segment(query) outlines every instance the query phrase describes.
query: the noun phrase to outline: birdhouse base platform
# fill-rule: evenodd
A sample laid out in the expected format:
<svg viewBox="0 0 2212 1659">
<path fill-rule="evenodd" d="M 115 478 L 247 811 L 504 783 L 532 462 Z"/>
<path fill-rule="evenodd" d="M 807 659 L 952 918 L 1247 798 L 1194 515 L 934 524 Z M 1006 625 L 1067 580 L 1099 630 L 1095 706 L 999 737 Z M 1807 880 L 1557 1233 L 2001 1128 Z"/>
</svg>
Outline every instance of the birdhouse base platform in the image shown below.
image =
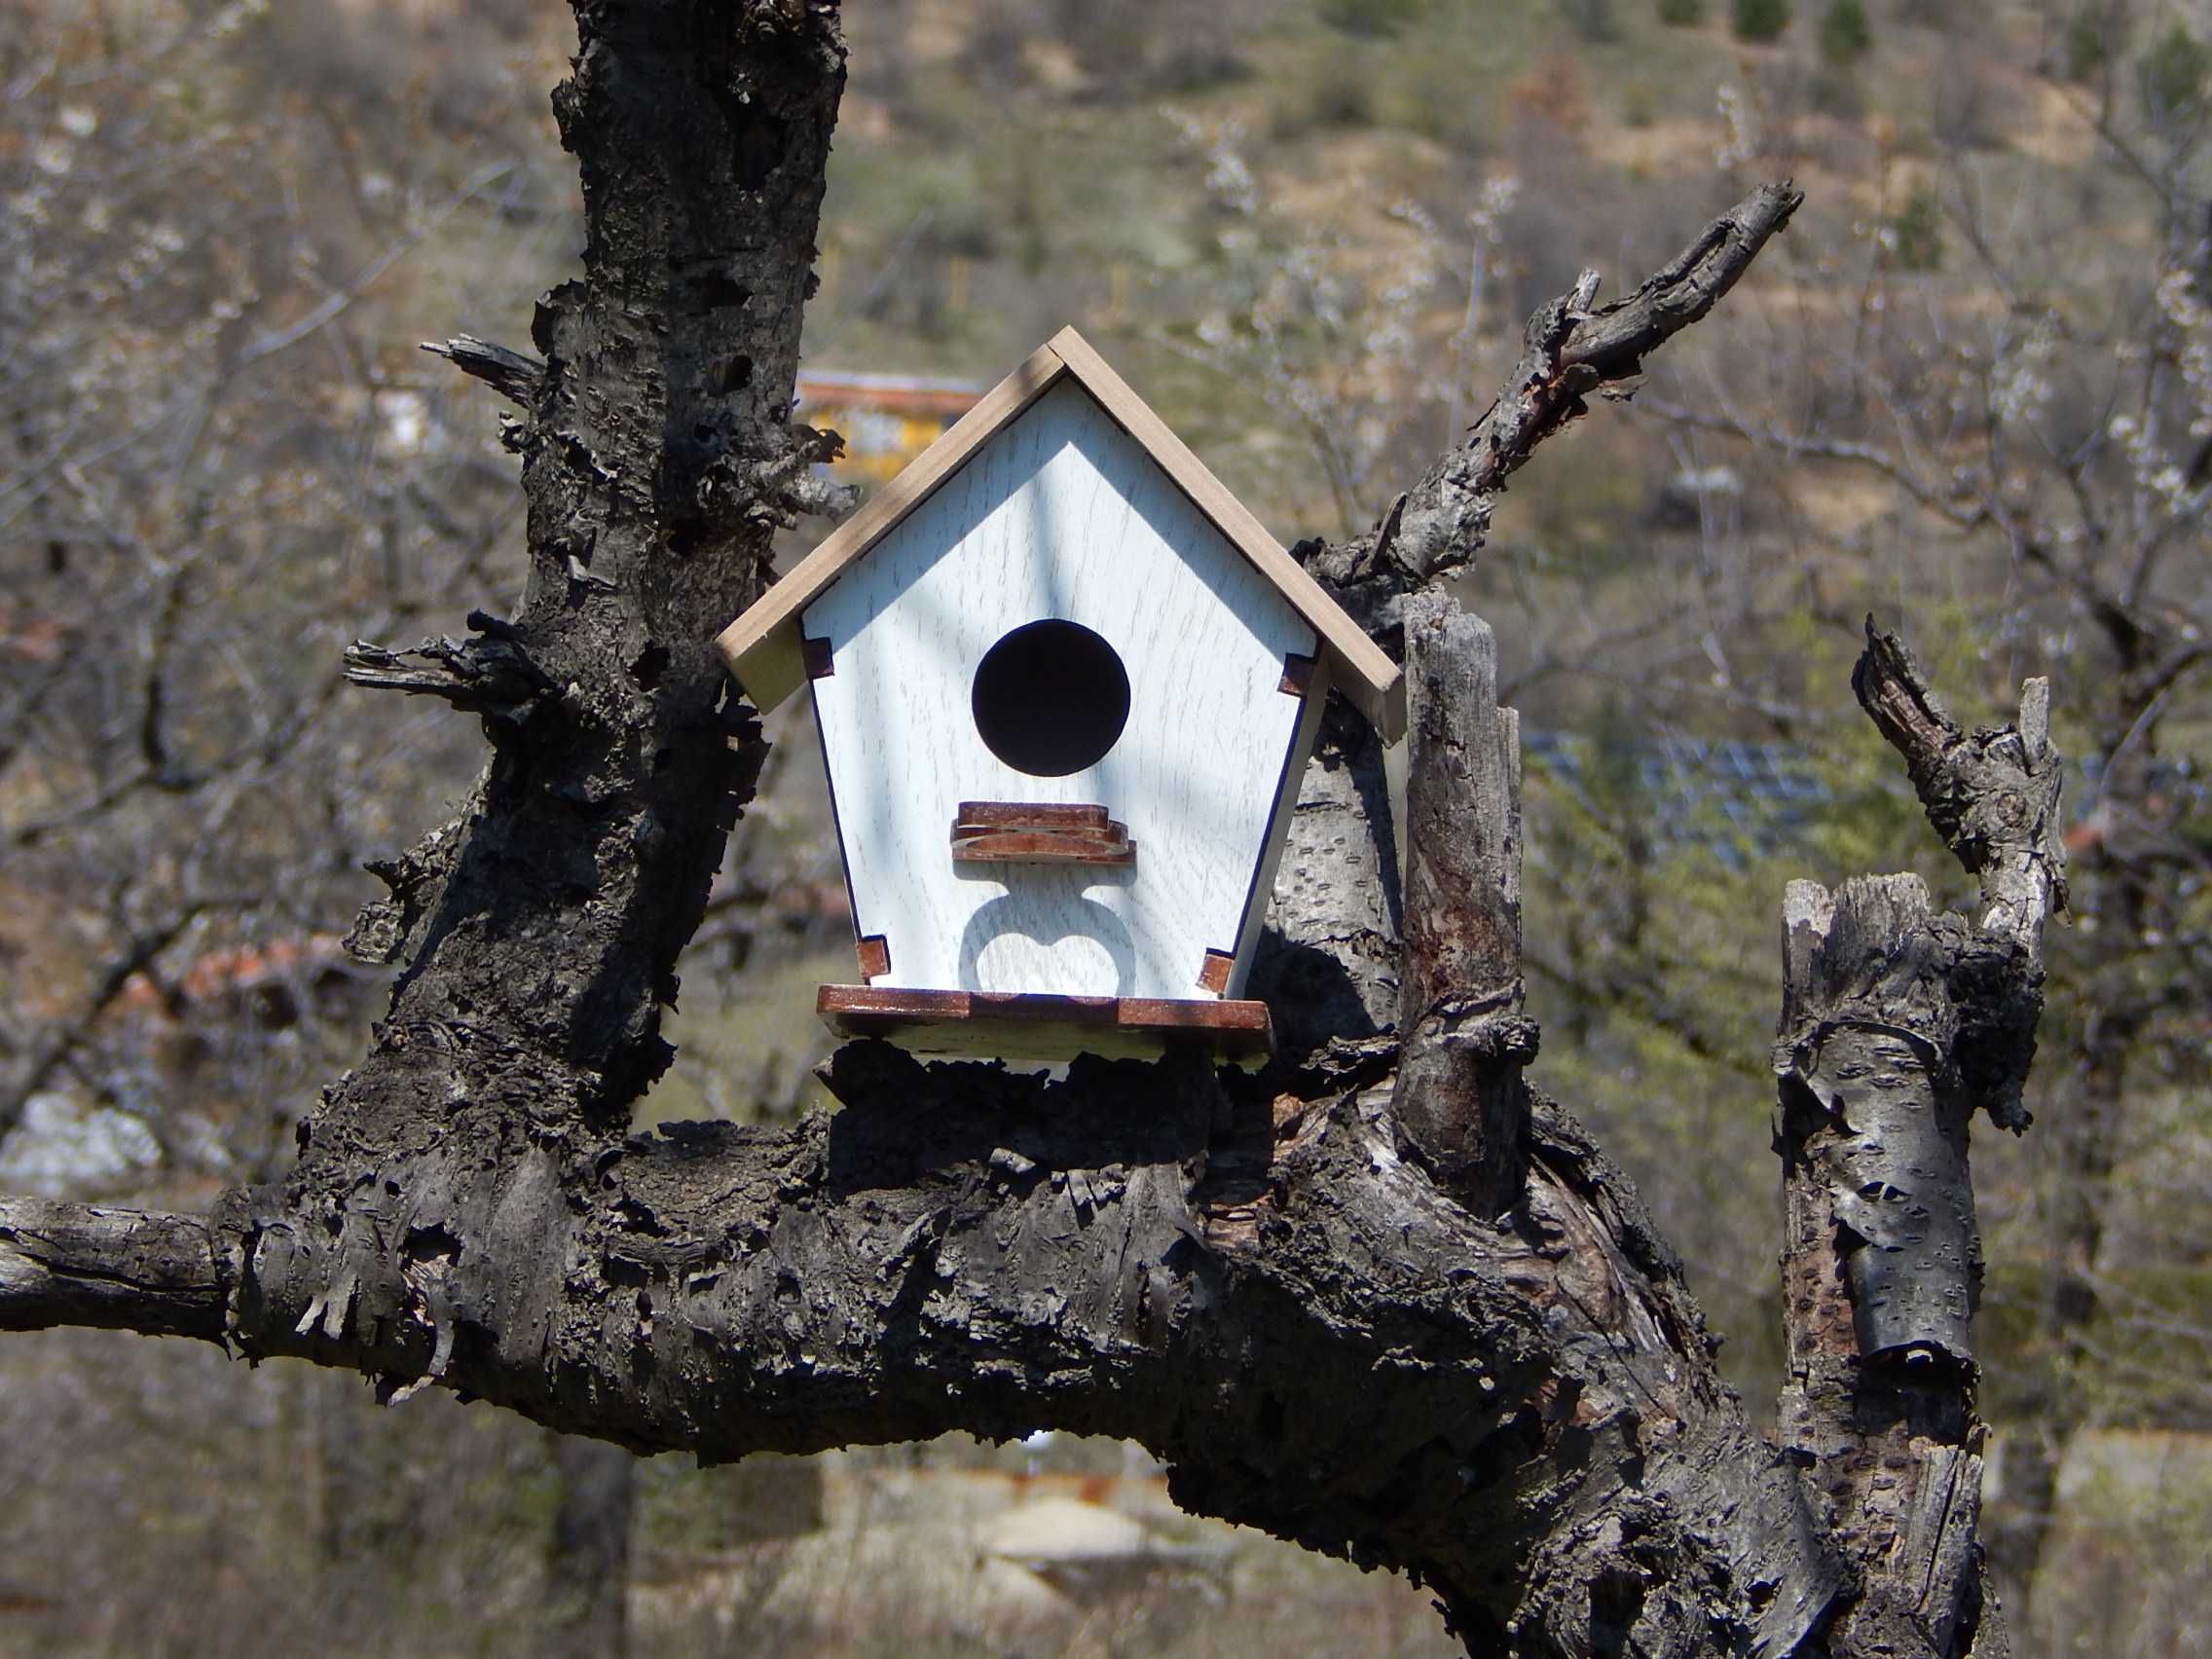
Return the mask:
<svg viewBox="0 0 2212 1659">
<path fill-rule="evenodd" d="M 1062 1060 L 1084 1052 L 1108 1057 L 1159 1058 L 1172 1048 L 1188 1046 L 1208 1050 L 1222 1062 L 1256 1069 L 1272 1054 L 1272 1023 L 1266 1003 L 1255 1001 L 1121 998 L 824 984 L 818 992 L 818 1013 L 830 1029 L 845 1038 L 880 1038 L 923 1056 Z"/>
</svg>

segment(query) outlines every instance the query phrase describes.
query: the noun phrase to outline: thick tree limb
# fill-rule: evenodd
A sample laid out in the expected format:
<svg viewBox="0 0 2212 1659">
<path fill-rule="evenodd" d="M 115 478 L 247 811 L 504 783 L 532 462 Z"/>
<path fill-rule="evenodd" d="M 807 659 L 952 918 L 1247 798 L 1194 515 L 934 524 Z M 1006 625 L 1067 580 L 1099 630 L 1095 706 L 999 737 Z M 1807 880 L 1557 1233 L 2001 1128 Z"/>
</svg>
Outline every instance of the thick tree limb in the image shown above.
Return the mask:
<svg viewBox="0 0 2212 1659">
<path fill-rule="evenodd" d="M 101 1283 L 179 1228 L 193 1324 L 164 1316 L 145 1328 L 223 1333 L 250 1355 L 289 1354 L 369 1370 L 395 1401 L 432 1380 L 563 1427 L 710 1459 L 969 1429 L 1008 1437 L 1043 1423 L 1141 1438 L 1174 1460 L 1177 1499 L 1365 1563 L 1419 1572 L 1476 1649 L 1591 1652 L 1614 1624 L 1647 1651 L 1791 1651 L 1818 1626 L 1840 1583 L 1785 1465 L 1757 1441 L 1715 1378 L 1697 1309 L 1625 1180 L 1564 1114 L 1537 1110 L 1521 1219 L 1501 1230 L 1398 1159 L 1385 1090 L 1318 1107 L 1275 1159 L 1242 1243 L 1217 1246 L 1195 1196 L 1230 1129 L 1204 1067 L 1079 1061 L 1062 1084 L 979 1066 L 925 1067 L 878 1044 L 838 1053 L 829 1078 L 848 1106 L 783 1134 L 706 1124 L 600 1146 L 545 1140 L 516 1149 L 488 1183 L 437 1143 L 383 1151 L 337 1235 L 300 1221 L 280 1191 L 237 1199 L 213 1225 L 131 1216 L 120 1244 L 92 1210 L 0 1227 L 0 1249 L 37 1231 L 42 1273 Z M 501 1107 L 481 1101 L 455 1114 L 448 1143 L 498 1145 Z M 55 1297 L 19 1306 L 10 1323 L 76 1322 L 84 1309 Z"/>
</svg>

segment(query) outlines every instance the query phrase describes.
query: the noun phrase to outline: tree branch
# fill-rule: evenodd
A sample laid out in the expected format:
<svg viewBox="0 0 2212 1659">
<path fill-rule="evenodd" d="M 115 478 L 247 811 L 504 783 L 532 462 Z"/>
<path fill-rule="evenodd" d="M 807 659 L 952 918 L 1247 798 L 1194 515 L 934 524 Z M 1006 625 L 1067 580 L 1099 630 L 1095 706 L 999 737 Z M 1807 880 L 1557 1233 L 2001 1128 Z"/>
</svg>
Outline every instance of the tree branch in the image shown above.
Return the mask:
<svg viewBox="0 0 2212 1659">
<path fill-rule="evenodd" d="M 1589 392 L 1609 387 L 1624 392 L 1645 355 L 1709 312 L 1793 213 L 1802 195 L 1787 182 L 1764 186 L 1707 227 L 1683 251 L 1625 300 L 1592 313 L 1594 274 L 1530 317 L 1523 358 L 1464 443 L 1443 455 L 1369 534 L 1342 543 L 1304 540 L 1292 551 L 1378 639 L 1390 645 L 1399 637 L 1406 595 L 1470 566 L 1487 537 L 1493 498 L 1538 444 L 1582 412 Z M 1301 789 L 1251 993 L 1274 1005 L 1280 1046 L 1308 1077 L 1364 1078 L 1387 1060 L 1400 1011 L 1397 865 L 1381 747 L 1360 718 L 1335 698 Z"/>
<path fill-rule="evenodd" d="M 443 342 L 423 342 L 421 350 L 448 360 L 464 373 L 480 381 L 527 411 L 533 407 L 546 368 L 540 360 L 469 335 L 460 335 Z"/>
<path fill-rule="evenodd" d="M 86 1326 L 224 1341 L 225 1302 L 216 1233 L 204 1218 L 18 1198 L 0 1199 L 0 1330 L 23 1331 L 62 1326 Z"/>
<path fill-rule="evenodd" d="M 1763 186 L 1707 226 L 1685 249 L 1622 300 L 1592 311 L 1599 276 L 1586 270 L 1569 292 L 1537 310 L 1527 325 L 1524 353 L 1492 405 L 1460 445 L 1443 456 L 1412 490 L 1401 496 L 1373 532 L 1333 547 L 1301 546 L 1309 567 L 1375 633 L 1394 632 L 1396 599 L 1469 564 L 1486 539 L 1494 498 L 1544 439 L 1584 414 L 1591 394 L 1629 396 L 1645 356 L 1711 311 L 1802 203 L 1802 192 L 1786 182 Z"/>
</svg>

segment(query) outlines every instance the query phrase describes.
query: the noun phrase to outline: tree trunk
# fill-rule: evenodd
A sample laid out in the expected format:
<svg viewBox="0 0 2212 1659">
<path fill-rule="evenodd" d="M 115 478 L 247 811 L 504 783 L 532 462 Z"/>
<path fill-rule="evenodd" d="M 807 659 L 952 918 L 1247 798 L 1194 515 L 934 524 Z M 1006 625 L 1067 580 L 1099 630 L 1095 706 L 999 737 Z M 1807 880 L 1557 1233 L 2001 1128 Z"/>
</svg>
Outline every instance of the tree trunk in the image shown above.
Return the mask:
<svg viewBox="0 0 2212 1659">
<path fill-rule="evenodd" d="M 1757 191 L 1622 303 L 1595 309 L 1595 276 L 1541 312 L 1498 405 L 1366 537 L 1306 556 L 1408 659 L 1415 725 L 1402 925 L 1375 744 L 1336 716 L 1275 903 L 1281 957 L 1316 970 L 1273 980 L 1291 1058 L 1256 1083 L 1178 1055 L 1156 1065 L 1079 1058 L 1058 1081 L 851 1044 L 825 1070 L 843 1110 L 783 1131 L 691 1123 L 630 1136 L 629 1106 L 667 1062 L 657 1015 L 761 755 L 756 726 L 722 678 L 709 642 L 761 588 L 773 525 L 823 500 L 800 484 L 819 444 L 787 421 L 843 49 L 828 0 L 576 0 L 580 53 L 554 104 L 585 181 L 585 275 L 540 303 L 536 359 L 456 341 L 453 359 L 518 400 L 533 574 L 520 615 L 412 653 L 356 649 L 363 683 L 444 697 L 483 718 L 493 758 L 463 816 L 395 862 L 358 938 L 408 964 L 369 1051 L 303 1124 L 297 1168 L 197 1218 L 0 1200 L 0 1329 L 76 1321 L 179 1334 L 365 1372 L 395 1404 L 433 1382 L 639 1452 L 682 1448 L 710 1460 L 966 1431 L 1001 1438 L 1048 1425 L 1139 1439 L 1170 1462 L 1177 1501 L 1427 1583 L 1471 1653 L 1966 1653 L 1993 1628 L 1973 1600 L 1971 1219 L 1962 1106 L 2005 1104 L 2026 1066 L 2044 903 L 2011 802 L 2040 827 L 2053 759 L 2032 716 L 1955 766 L 1916 669 L 1875 637 L 1871 700 L 1986 893 L 1981 920 L 1899 908 L 1893 927 L 1817 926 L 1793 956 L 1785 1105 L 1808 1125 L 1788 1151 L 1803 1271 L 1860 1300 L 1800 1309 L 1787 1444 L 1762 1442 L 1718 1376 L 1701 1316 L 1630 1183 L 1569 1117 L 1522 1081 L 1535 1033 L 1521 1014 L 1516 721 L 1496 706 L 1489 631 L 1427 589 L 1473 559 L 1505 474 L 1724 292 L 1797 205 L 1788 186 Z M 1945 1158 L 1939 1246 L 1906 1254 L 1910 1318 L 1865 1320 L 1902 1281 L 1871 1272 L 1835 1180 L 1859 1154 L 1818 1132 L 1850 1113 L 1856 1042 L 1900 1044 L 1924 1074 L 1885 1121 Z M 1845 995 L 1909 938 L 1914 994 L 1868 1014 Z"/>
</svg>

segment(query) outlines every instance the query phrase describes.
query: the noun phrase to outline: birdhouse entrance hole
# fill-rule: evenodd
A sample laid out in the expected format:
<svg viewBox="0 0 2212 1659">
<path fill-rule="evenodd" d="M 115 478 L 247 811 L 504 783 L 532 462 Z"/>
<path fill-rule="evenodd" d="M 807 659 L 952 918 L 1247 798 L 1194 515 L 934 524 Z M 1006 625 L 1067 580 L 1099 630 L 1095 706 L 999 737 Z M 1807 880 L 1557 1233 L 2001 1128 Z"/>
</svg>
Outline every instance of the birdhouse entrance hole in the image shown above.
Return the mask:
<svg viewBox="0 0 2212 1659">
<path fill-rule="evenodd" d="M 973 682 L 972 710 L 979 735 L 992 754 L 1009 766 L 1034 777 L 1061 777 L 1088 768 L 1104 756 L 1121 737 L 1130 709 L 1130 683 L 1120 656 L 1100 635 L 1072 621 L 1050 619 L 1028 623 L 1006 634 L 983 655 Z"/>
</svg>

